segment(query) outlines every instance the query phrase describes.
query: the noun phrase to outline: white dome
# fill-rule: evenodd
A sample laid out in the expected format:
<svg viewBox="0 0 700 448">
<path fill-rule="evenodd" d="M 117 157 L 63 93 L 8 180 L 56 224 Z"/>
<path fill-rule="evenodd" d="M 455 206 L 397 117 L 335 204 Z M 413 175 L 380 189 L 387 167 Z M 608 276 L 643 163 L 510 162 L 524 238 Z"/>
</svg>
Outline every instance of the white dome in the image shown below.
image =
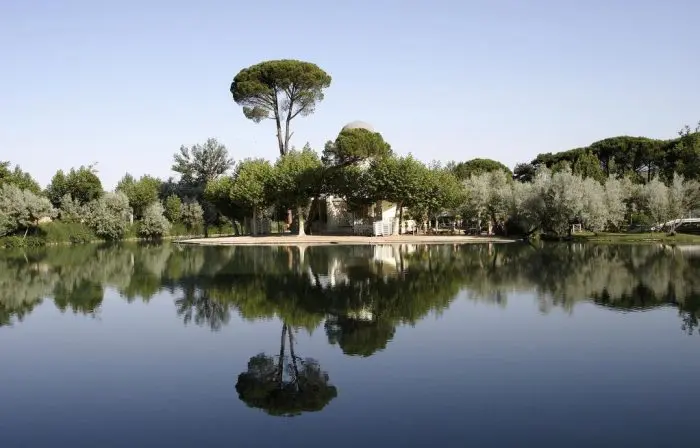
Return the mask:
<svg viewBox="0 0 700 448">
<path fill-rule="evenodd" d="M 344 126 L 341 131 L 341 132 L 346 130 L 355 129 L 364 129 L 373 132 L 375 132 L 373 126 L 368 123 L 361 121 L 352 121 Z"/>
</svg>

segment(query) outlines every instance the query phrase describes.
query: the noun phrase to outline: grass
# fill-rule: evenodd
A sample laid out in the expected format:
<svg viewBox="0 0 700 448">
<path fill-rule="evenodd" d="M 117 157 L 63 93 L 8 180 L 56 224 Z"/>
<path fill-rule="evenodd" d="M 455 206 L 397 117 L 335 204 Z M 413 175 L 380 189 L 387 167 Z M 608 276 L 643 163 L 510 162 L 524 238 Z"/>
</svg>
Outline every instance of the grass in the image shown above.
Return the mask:
<svg viewBox="0 0 700 448">
<path fill-rule="evenodd" d="M 572 236 L 572 240 L 578 242 L 619 243 L 645 243 L 656 242 L 684 244 L 700 244 L 700 235 L 682 234 L 670 235 L 664 232 L 646 233 L 603 233 L 581 232 Z"/>
<path fill-rule="evenodd" d="M 104 241 L 95 235 L 93 231 L 83 224 L 58 221 L 54 221 L 39 226 L 31 230 L 25 238 L 24 233 L 0 237 L 0 248 L 26 248 L 62 244 L 80 244 Z M 171 227 L 171 232 L 162 239 L 179 239 L 200 237 L 204 236 L 203 226 L 188 230 L 181 224 L 176 224 Z M 209 237 L 222 236 L 228 236 L 234 234 L 234 229 L 229 223 L 219 226 L 210 226 L 209 231 Z M 134 241 L 145 240 L 139 236 L 138 229 L 140 223 L 136 222 L 127 229 L 124 237 L 119 241 Z"/>
</svg>

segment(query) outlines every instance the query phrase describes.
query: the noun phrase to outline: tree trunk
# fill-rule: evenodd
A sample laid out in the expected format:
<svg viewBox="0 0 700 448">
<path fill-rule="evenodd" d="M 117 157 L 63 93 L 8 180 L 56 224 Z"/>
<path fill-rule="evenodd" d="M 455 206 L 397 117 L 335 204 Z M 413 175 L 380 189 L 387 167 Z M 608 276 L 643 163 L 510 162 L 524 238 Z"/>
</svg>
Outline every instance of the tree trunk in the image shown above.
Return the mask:
<svg viewBox="0 0 700 448">
<path fill-rule="evenodd" d="M 253 207 L 252 214 L 252 219 L 251 232 L 253 236 L 257 235 L 257 230 L 258 232 L 257 225 L 257 209 Z"/>
<path fill-rule="evenodd" d="M 399 218 L 397 219 L 395 214 L 392 227 L 392 234 L 400 234 L 401 222 L 401 212 L 402 208 L 401 203 L 397 203 L 397 206 L 399 210 Z"/>
<path fill-rule="evenodd" d="M 291 138 L 290 129 L 291 114 L 292 110 L 292 105 L 290 104 L 289 114 L 288 114 L 285 125 L 285 129 L 284 150 L 284 154 L 288 153 L 289 149 L 289 143 Z"/>
<path fill-rule="evenodd" d="M 304 215 L 302 207 L 298 207 L 297 209 L 298 221 L 298 236 L 302 237 L 306 235 L 304 227 L 305 222 L 304 221 Z"/>
<path fill-rule="evenodd" d="M 26 237 L 28 233 L 29 228 L 28 225 L 25 229 L 25 233 L 24 234 L 23 239 L 26 239 Z"/>
<path fill-rule="evenodd" d="M 320 198 L 316 195 L 311 201 L 311 205 L 309 206 L 309 210 L 306 219 L 306 221 L 310 226 L 315 218 L 320 220 Z M 310 227 L 309 228 L 309 232 L 312 233 Z"/>
<path fill-rule="evenodd" d="M 403 226 L 402 228 L 403 220 L 403 206 L 401 206 L 399 210 L 399 229 L 398 234 L 402 234 L 403 232 L 402 233 Z"/>
<path fill-rule="evenodd" d="M 278 372 L 277 370 L 278 380 L 279 384 L 281 385 L 283 378 L 283 373 L 285 353 L 285 341 L 287 330 L 287 326 L 285 322 L 283 325 L 280 346 L 280 350 L 278 364 Z"/>
<path fill-rule="evenodd" d="M 295 355 L 293 337 L 291 329 L 288 333 L 290 350 L 290 355 L 292 362 L 295 377 L 294 380 L 297 387 L 301 392 L 302 389 L 299 382 L 299 372 L 296 354 Z"/>
<path fill-rule="evenodd" d="M 277 98 L 277 90 L 275 87 L 274 98 L 274 105 L 275 107 L 274 116 L 276 124 L 277 132 L 278 143 L 279 147 L 280 155 L 283 156 L 286 154 L 286 150 L 283 139 L 281 126 L 281 122 L 278 103 Z"/>
</svg>

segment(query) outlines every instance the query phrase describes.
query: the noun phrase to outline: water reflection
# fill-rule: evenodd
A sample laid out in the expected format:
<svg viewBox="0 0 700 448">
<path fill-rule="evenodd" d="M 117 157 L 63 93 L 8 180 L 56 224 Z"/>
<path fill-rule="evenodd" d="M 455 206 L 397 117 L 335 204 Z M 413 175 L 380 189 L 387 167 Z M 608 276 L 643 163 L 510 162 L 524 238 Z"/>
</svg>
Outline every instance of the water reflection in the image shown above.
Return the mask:
<svg viewBox="0 0 700 448">
<path fill-rule="evenodd" d="M 274 356 L 261 353 L 250 358 L 246 371 L 238 376 L 236 387 L 240 399 L 250 407 L 261 409 L 273 416 L 295 416 L 305 412 L 321 411 L 329 402 L 337 396 L 337 389 L 329 381 L 329 374 L 322 370 L 317 360 L 298 356 L 294 348 L 295 342 L 294 329 L 283 322 L 279 354 Z"/>
<path fill-rule="evenodd" d="M 203 248 L 168 245 L 77 246 L 0 253 L 0 327 L 20 323 L 43 301 L 51 299 L 60 311 L 97 317 L 107 288 L 115 290 L 128 302 L 149 300 L 165 289 L 175 297 L 175 311 L 185 324 L 205 325 L 216 331 L 228 323 L 233 312 L 249 320 L 278 318 L 291 328 L 312 330 L 322 326 L 330 344 L 338 346 L 346 355 L 370 356 L 386 348 L 400 325 L 412 325 L 430 314 L 444 311 L 462 290 L 468 299 L 505 306 L 512 292 L 535 292 L 542 313 L 557 307 L 572 312 L 577 302 L 590 301 L 602 307 L 623 311 L 640 310 L 669 306 L 678 309 L 682 330 L 690 334 L 697 332 L 700 309 L 700 256 L 697 252 L 661 246 L 557 245 L 534 246 L 510 244 L 506 245 L 424 246 L 239 247 Z"/>
</svg>

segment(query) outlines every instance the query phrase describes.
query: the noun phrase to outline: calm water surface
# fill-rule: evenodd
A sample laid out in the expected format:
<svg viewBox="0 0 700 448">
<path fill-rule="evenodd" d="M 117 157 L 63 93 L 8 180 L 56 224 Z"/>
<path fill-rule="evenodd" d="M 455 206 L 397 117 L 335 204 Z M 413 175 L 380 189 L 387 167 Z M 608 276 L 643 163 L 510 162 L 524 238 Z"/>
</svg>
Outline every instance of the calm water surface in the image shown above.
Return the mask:
<svg viewBox="0 0 700 448">
<path fill-rule="evenodd" d="M 696 445 L 700 368 L 700 252 L 658 246 L 510 245 L 267 248 L 263 247 L 82 246 L 31 252 L 0 252 L 0 447 L 261 447 L 442 446 L 671 447 Z"/>
</svg>

